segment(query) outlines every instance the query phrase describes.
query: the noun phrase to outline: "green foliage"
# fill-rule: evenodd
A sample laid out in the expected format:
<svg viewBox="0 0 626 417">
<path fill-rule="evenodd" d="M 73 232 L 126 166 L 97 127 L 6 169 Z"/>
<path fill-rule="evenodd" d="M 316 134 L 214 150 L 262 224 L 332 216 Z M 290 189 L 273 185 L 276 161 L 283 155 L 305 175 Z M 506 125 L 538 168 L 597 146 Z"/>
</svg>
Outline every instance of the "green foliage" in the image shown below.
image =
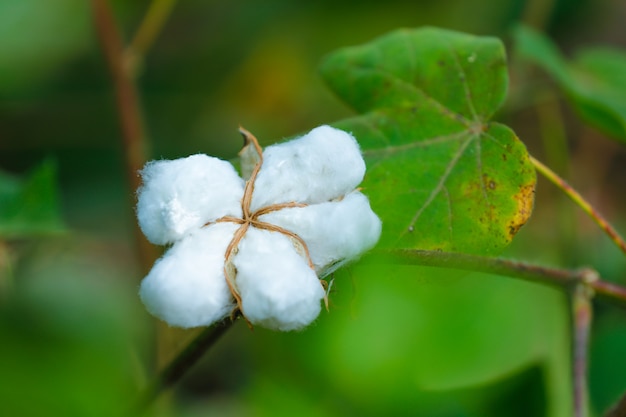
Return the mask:
<svg viewBox="0 0 626 417">
<path fill-rule="evenodd" d="M 616 403 L 624 393 L 625 385 L 626 365 L 625 361 L 616 361 L 615 358 L 622 357 L 626 349 L 626 334 L 624 330 L 624 317 L 617 314 L 610 314 L 594 322 L 594 332 L 592 340 L 592 354 L 590 368 L 590 389 L 595 407 L 600 410 L 606 410 Z"/>
<path fill-rule="evenodd" d="M 368 172 L 363 186 L 384 225 L 383 246 L 477 253 L 497 253 L 508 244 L 530 215 L 533 206 L 535 174 L 524 146 L 509 128 L 490 120 L 506 97 L 508 78 L 503 44 L 495 38 L 479 37 L 431 28 L 414 30 L 399 30 L 362 46 L 343 49 L 330 55 L 322 65 L 322 74 L 332 89 L 361 115 L 335 123 L 337 127 L 353 132 L 360 142 L 368 163 Z"/>
<path fill-rule="evenodd" d="M 475 33 L 502 33 L 518 17 L 543 8 L 552 33 L 596 33 L 605 39 L 618 31 L 613 22 L 586 15 L 584 6 L 600 10 L 593 2 L 566 2 L 551 10 L 551 2 L 446 1 L 438 2 L 269 2 L 179 2 L 137 75 L 154 157 L 172 158 L 198 152 L 231 157 L 240 143 L 234 128 L 239 122 L 265 137 L 283 137 L 325 121 L 346 118 L 334 125 L 355 132 L 369 164 L 363 187 L 385 224 L 382 246 L 497 254 L 515 237 L 505 256 L 558 265 L 592 265 L 607 279 L 621 279 L 624 269 L 624 255 L 604 249 L 602 238 L 584 223 L 564 222 L 567 212 L 545 193 L 531 223 L 515 234 L 530 214 L 535 178 L 524 147 L 507 126 L 494 122 L 507 93 L 506 56 L 499 40 L 434 29 L 402 30 L 364 45 L 335 52 L 324 63 L 321 73 L 338 96 L 357 112 L 356 116 L 328 94 L 311 70 L 322 53 L 396 28 L 435 24 Z M 138 368 L 154 360 L 137 335 L 150 327 L 136 294 L 139 269 L 130 246 L 132 219 L 118 142 L 119 130 L 104 61 L 94 39 L 88 2 L 77 0 L 0 2 L 0 96 L 3 161 L 28 165 L 43 152 L 59 154 L 63 170 L 64 211 L 77 238 L 55 233 L 62 229 L 54 164 L 48 163 L 22 179 L 0 174 L 0 411 L 12 415 L 120 415 L 133 400 L 138 384 L 155 374 Z M 303 416 L 571 416 L 569 328 L 566 298 L 562 292 L 501 277 L 413 267 L 356 265 L 337 271 L 330 296 L 330 311 L 304 332 L 281 334 L 237 325 L 226 334 L 166 401 L 156 406 L 154 415 Z M 588 122 L 625 141 L 624 53 L 595 47 L 567 59 L 543 36 L 520 29 L 516 36 L 520 55 L 544 68 Z M 625 391 L 623 314 L 600 304 L 595 314 L 591 347 L 590 391 L 593 413 L 600 416 Z M 593 191 L 616 190 L 600 201 L 619 226 L 623 218 L 622 168 L 608 152 L 590 155 L 590 132 L 576 132 L 576 140 L 566 144 L 582 176 L 599 166 L 610 167 L 606 182 L 593 183 Z M 577 126 L 568 112 L 560 122 L 543 106 L 521 112 L 513 105 L 502 116 L 532 149 L 541 149 L 537 139 L 551 124 Z M 110 1 L 127 44 L 150 2 Z M 184 343 L 185 334 L 153 348 L 174 354 Z M 514 78 L 516 92 L 536 85 L 536 73 L 525 79 Z"/>
<path fill-rule="evenodd" d="M 460 279 L 446 279 L 447 271 L 441 271 L 440 276 L 419 274 L 416 268 L 356 266 L 351 272 L 338 272 L 331 300 L 331 311 L 305 332 L 294 334 L 278 334 L 261 330 L 254 336 L 258 343 L 252 353 L 254 373 L 246 390 L 255 406 L 264 410 L 249 415 L 291 415 L 293 410 L 308 409 L 312 415 L 404 416 L 408 415 L 439 416 L 468 416 L 499 417 L 505 415 L 544 416 L 547 403 L 554 402 L 545 375 L 556 370 L 546 360 L 554 351 L 561 355 L 567 347 L 567 313 L 562 307 L 563 296 L 554 290 L 519 282 L 511 282 L 495 276 L 477 275 Z M 528 384 L 548 397 L 543 403 L 533 403 L 528 385 L 517 386 L 524 375 L 533 367 L 540 372 Z M 519 396 L 522 391 L 526 396 L 516 413 L 505 399 L 507 395 Z M 276 385 L 282 386 L 292 399 L 289 403 L 280 401 Z M 301 392 L 292 389 L 301 374 L 306 382 L 299 382 Z M 491 411 L 498 401 L 505 401 L 500 409 Z M 560 383 L 567 393 L 567 381 L 561 378 Z M 239 343 L 248 338 L 242 333 Z M 441 302 L 446 292 L 449 300 Z M 290 404 L 297 397 L 299 404 Z M 212 374 L 209 369 L 201 375 Z M 565 367 L 570 366 L 564 356 Z M 284 409 L 277 404 L 287 404 Z"/>
<path fill-rule="evenodd" d="M 54 7 L 43 8 L 39 0 L 21 0 L 19 1 L 0 1 L 0 39 L 11 39 L 11 41 L 0 42 L 0 60 L 2 67 L 0 74 L 0 95 L 21 95 L 25 93 L 31 93 L 51 78 L 71 58 L 88 45 L 90 29 L 89 24 L 89 16 L 86 2 L 79 0 L 55 0 Z"/>
<path fill-rule="evenodd" d="M 119 416 L 128 411 L 137 391 L 137 376 L 134 372 L 133 344 L 137 344 L 142 334 L 137 306 L 134 300 L 134 286 L 129 281 L 123 282 L 119 269 L 112 266 L 111 258 L 99 253 L 94 254 L 94 244 L 87 241 L 55 239 L 40 243 L 40 248 L 16 274 L 15 284 L 6 300 L 0 299 L 0 367 L 2 374 L 0 385 L 1 413 L 13 416 Z"/>
<path fill-rule="evenodd" d="M 19 180 L 5 173 L 0 172 L 0 238 L 21 238 L 60 232 L 63 228 L 60 217 L 59 198 L 57 194 L 57 183 L 56 166 L 53 161 L 49 160 L 43 163 L 24 180 Z"/>
<path fill-rule="evenodd" d="M 626 81 L 626 55 L 623 51 L 603 47 L 582 49 L 578 51 L 572 60 L 566 60 L 551 41 L 547 37 L 532 29 L 521 25 L 514 32 L 517 53 L 523 58 L 541 67 L 555 80 L 558 85 L 568 96 L 572 104 L 585 120 L 613 137 L 626 142 Z"/>
<path fill-rule="evenodd" d="M 441 391 L 479 385 L 505 377 L 537 363 L 545 363 L 550 354 L 550 350 L 567 344 L 567 318 L 564 307 L 564 298 L 553 290 L 482 274 L 459 278 L 451 270 L 394 266 L 390 267 L 356 267 L 353 273 L 358 279 L 358 297 L 352 306 L 352 314 L 333 313 L 323 331 L 329 332 L 319 337 L 320 343 L 319 349 L 332 368 L 341 369 L 348 379 L 340 381 L 355 390 L 372 391 L 371 384 L 382 385 L 389 390 L 400 390 L 408 381 L 394 381 L 400 375 L 421 389 Z M 379 378 L 374 381 L 364 378 L 368 374 L 376 374 Z M 339 334 L 328 342 L 331 334 Z M 529 312 L 528 305 L 537 306 Z M 393 394 L 388 391 L 383 397 Z"/>
<path fill-rule="evenodd" d="M 487 254 L 500 253 L 530 216 L 534 202 L 535 172 L 525 147 L 510 128 L 491 120 L 507 96 L 508 77 L 504 45 L 495 38 L 474 36 L 433 28 L 396 31 L 364 45 L 338 50 L 325 60 L 320 71 L 331 88 L 360 114 L 334 124 L 355 134 L 362 147 L 369 167 L 363 186 L 383 224 L 383 246 Z M 539 363 L 557 378 L 545 381 L 553 407 L 563 408 L 569 399 L 562 389 L 567 362 L 553 361 L 554 353 L 561 355 L 568 336 L 564 299 L 556 292 L 476 274 L 469 281 L 456 271 L 427 268 L 388 268 L 358 268 L 354 271 L 359 283 L 359 320 L 344 323 L 336 315 L 326 327 L 329 333 L 318 338 L 324 340 L 337 333 L 323 358 L 331 361 L 331 368 L 342 372 L 329 378 L 352 387 L 356 392 L 373 392 L 372 383 L 383 386 L 380 398 L 407 401 L 405 384 L 413 384 L 423 390 L 451 390 L 494 381 Z M 365 377 L 370 373 L 378 376 L 375 382 Z M 537 306 L 531 313 L 526 306 Z"/>
</svg>

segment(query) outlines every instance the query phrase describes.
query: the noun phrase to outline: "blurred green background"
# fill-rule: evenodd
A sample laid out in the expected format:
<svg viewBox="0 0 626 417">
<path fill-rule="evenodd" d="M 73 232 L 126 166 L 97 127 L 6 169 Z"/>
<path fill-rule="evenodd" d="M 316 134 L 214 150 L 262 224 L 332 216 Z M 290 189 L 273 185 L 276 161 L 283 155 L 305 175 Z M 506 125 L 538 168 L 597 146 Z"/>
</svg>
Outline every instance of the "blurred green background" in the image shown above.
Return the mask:
<svg viewBox="0 0 626 417">
<path fill-rule="evenodd" d="M 126 184 L 122 143 L 110 76 L 95 34 L 89 2 L 82 0 L 0 0 L 0 217 L 0 302 L 0 414 L 19 416 L 112 416 L 124 411 L 155 370 L 155 326 L 135 295 L 143 270 L 135 253 L 133 204 L 135 192 Z M 567 178 L 622 231 L 626 230 L 626 151 L 624 146 L 581 122 L 545 73 L 516 59 L 509 31 L 522 21 L 549 34 L 567 54 L 588 43 L 626 48 L 626 3 L 620 0 L 511 0 L 333 1 L 299 2 L 283 0 L 241 1 L 179 0 L 139 69 L 138 86 L 152 158 L 174 158 L 200 152 L 232 159 L 242 143 L 236 129 L 240 123 L 266 144 L 353 114 L 324 87 L 315 69 L 324 55 L 340 47 L 363 43 L 398 27 L 435 26 L 502 38 L 509 46 L 511 81 L 509 102 L 497 118 L 510 125 L 533 153 Z M 450 271 L 353 266 L 336 274 L 330 311 L 304 332 L 283 334 L 236 325 L 170 395 L 150 410 L 153 415 L 288 416 L 518 416 L 564 415 L 569 398 L 569 317 L 566 297 L 556 290 L 479 274 L 461 278 Z M 573 267 L 591 265 L 608 279 L 626 284 L 626 260 L 603 234 L 547 182 L 539 182 L 534 216 L 504 255 L 534 262 Z M 626 390 L 626 313 L 612 306 L 598 303 L 592 338 L 590 380 L 592 407 L 601 414 Z M 118 0 L 110 2 L 126 41 L 130 40 L 151 2 Z M 172 343 L 172 353 L 191 337 L 182 333 Z"/>
</svg>

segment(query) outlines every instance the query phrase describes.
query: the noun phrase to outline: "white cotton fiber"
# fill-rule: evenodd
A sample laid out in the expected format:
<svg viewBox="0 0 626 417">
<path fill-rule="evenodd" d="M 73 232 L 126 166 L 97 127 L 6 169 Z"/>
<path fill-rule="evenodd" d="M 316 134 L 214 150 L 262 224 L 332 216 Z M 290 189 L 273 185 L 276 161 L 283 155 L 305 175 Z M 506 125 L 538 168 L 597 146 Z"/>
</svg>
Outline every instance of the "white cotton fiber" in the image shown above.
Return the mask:
<svg viewBox="0 0 626 417">
<path fill-rule="evenodd" d="M 241 202 L 244 184 L 230 163 L 202 154 L 198 154 L 175 160 L 152 161 L 148 163 L 141 172 L 143 185 L 138 191 L 137 215 L 140 228 L 151 243 L 158 244 L 170 243 L 182 238 L 185 234 L 221 217 L 228 215 L 241 216 Z"/>
<path fill-rule="evenodd" d="M 218 223 L 211 226 L 197 230 L 172 246 L 155 264 L 150 272 L 143 280 L 140 287 L 140 297 L 149 312 L 173 326 L 186 328 L 200 326 L 207 326 L 225 317 L 236 307 L 224 277 L 224 255 L 238 225 L 231 223 Z"/>
<path fill-rule="evenodd" d="M 252 211 L 271 204 L 295 201 L 303 203 L 317 203 L 334 199 L 351 191 L 362 181 L 365 171 L 365 164 L 361 155 L 358 144 L 352 135 L 341 130 L 326 126 L 319 126 L 300 138 L 266 148 L 263 154 L 263 164 L 256 181 L 252 204 Z"/>
<path fill-rule="evenodd" d="M 304 257 L 298 254 L 290 240 L 284 234 L 262 230 L 251 227 L 239 246 L 239 252 L 233 261 L 237 269 L 237 284 L 242 300 L 242 312 L 250 322 L 275 330 L 289 331 L 303 328 L 316 319 L 321 309 L 321 301 L 325 294 L 324 290 L 314 271 L 309 267 Z"/>
<path fill-rule="evenodd" d="M 381 229 L 381 221 L 371 209 L 367 197 L 359 192 L 352 192 L 339 201 L 322 203 L 300 208 L 289 208 L 271 212 L 260 217 L 260 220 L 280 226 L 300 236 L 306 243 L 317 272 L 322 276 L 331 272 L 346 261 L 352 260 L 365 251 L 373 247 L 380 237 Z"/>
<path fill-rule="evenodd" d="M 276 330 L 288 331 L 303 329 L 318 317 L 326 292 L 319 279 L 374 246 L 381 234 L 381 221 L 371 209 L 367 197 L 355 190 L 365 175 L 365 165 L 357 142 L 351 134 L 328 126 L 322 126 L 297 139 L 268 147 L 263 153 L 263 164 L 254 181 L 251 207 L 241 208 L 250 201 L 242 198 L 246 184 L 228 162 L 200 154 L 171 161 L 152 161 L 141 172 L 143 185 L 138 191 L 137 216 L 142 231 L 153 244 L 174 244 L 155 264 L 140 286 L 140 297 L 149 312 L 173 326 L 186 328 L 210 325 L 232 313 L 237 307 L 250 323 Z M 242 235 L 227 266 L 225 254 L 237 230 L 241 227 Z M 225 266 L 232 277 L 242 303 L 238 306 L 224 274 Z M 280 203 L 297 203 L 303 207 L 277 208 Z M 267 207 L 267 213 L 262 215 L 255 211 Z"/>
</svg>

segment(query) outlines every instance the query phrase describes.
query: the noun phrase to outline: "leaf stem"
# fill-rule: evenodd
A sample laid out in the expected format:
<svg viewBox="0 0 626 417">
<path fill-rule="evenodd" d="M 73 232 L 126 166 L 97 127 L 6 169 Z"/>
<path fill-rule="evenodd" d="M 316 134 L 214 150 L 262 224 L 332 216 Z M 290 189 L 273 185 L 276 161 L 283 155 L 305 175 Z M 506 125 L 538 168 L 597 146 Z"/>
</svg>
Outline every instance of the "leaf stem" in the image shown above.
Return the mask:
<svg viewBox="0 0 626 417">
<path fill-rule="evenodd" d="M 576 286 L 572 295 L 573 333 L 573 372 L 574 380 L 573 387 L 574 393 L 574 417 L 587 417 L 589 408 L 588 403 L 587 368 L 588 370 L 588 351 L 590 332 L 593 314 L 591 299 L 593 295 L 588 287 L 581 283 Z"/>
<path fill-rule="evenodd" d="M 594 282 L 591 286 L 596 294 L 607 297 L 610 297 L 621 301 L 626 303 L 626 288 L 619 285 L 604 281 L 600 280 Z"/>
<path fill-rule="evenodd" d="M 174 7 L 176 0 L 153 0 L 150 5 L 148 10 L 133 38 L 130 44 L 126 49 L 124 54 L 126 67 L 130 74 L 136 74 L 139 65 L 148 51 L 154 43 L 157 37 Z"/>
<path fill-rule="evenodd" d="M 561 288 L 573 288 L 578 284 L 582 284 L 593 290 L 594 294 L 610 299 L 626 307 L 626 288 L 616 284 L 601 280 L 596 271 L 588 268 L 574 269 L 563 269 L 543 266 L 505 259 L 449 252 L 406 249 L 396 249 L 398 250 L 375 251 L 366 256 L 365 262 L 378 262 L 438 267 L 464 270 L 502 275 Z"/>
<path fill-rule="evenodd" d="M 92 0 L 92 8 L 96 30 L 112 79 L 116 97 L 117 107 L 122 136 L 122 145 L 124 150 L 127 180 L 132 193 L 140 186 L 141 182 L 138 172 L 143 166 L 146 160 L 147 150 L 147 141 L 140 109 L 139 101 L 133 80 L 123 62 L 123 48 L 122 39 L 112 13 L 108 0 Z M 156 258 L 156 250 L 142 235 L 137 225 L 135 225 L 134 232 L 141 265 L 143 272 L 147 272 Z"/>
<path fill-rule="evenodd" d="M 551 182 L 559 188 L 576 204 L 595 221 L 598 225 L 620 249 L 626 255 L 626 242 L 604 217 L 594 208 L 571 186 L 548 167 L 530 155 L 529 156 L 530 160 L 539 172 Z"/>
<path fill-rule="evenodd" d="M 234 324 L 235 319 L 227 318 L 204 330 L 193 340 L 169 363 L 149 385 L 140 397 L 137 407 L 134 411 L 143 411 L 156 399 L 161 392 L 177 383 L 220 338 Z M 132 413 L 133 416 L 139 413 Z"/>
</svg>

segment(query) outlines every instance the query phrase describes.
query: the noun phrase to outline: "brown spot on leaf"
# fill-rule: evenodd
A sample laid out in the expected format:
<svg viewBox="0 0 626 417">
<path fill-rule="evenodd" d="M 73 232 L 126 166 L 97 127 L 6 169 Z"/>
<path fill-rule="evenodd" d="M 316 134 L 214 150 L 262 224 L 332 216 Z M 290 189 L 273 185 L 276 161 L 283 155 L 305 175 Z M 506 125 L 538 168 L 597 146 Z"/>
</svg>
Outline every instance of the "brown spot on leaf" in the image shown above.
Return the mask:
<svg viewBox="0 0 626 417">
<path fill-rule="evenodd" d="M 497 184 L 494 180 L 493 178 L 489 177 L 489 175 L 485 174 L 482 175 L 483 186 L 490 190 L 495 190 L 497 186 Z"/>
<path fill-rule="evenodd" d="M 520 187 L 520 191 L 513 197 L 517 202 L 517 211 L 513 218 L 508 225 L 508 238 L 510 241 L 519 230 L 529 219 L 534 207 L 535 185 L 535 180 L 531 184 L 527 184 Z"/>
</svg>

